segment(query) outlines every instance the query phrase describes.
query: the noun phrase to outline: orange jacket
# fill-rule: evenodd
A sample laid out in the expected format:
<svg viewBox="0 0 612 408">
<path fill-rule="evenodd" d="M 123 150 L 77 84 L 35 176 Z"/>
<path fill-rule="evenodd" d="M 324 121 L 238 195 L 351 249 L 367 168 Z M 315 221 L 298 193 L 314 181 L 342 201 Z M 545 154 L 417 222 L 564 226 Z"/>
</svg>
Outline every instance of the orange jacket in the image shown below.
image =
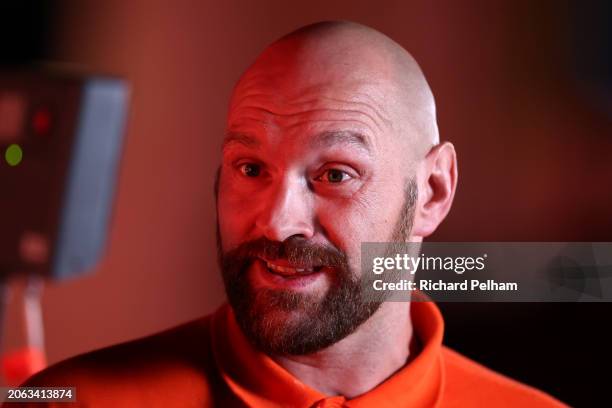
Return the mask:
<svg viewBox="0 0 612 408">
<path fill-rule="evenodd" d="M 211 315 L 152 336 L 81 355 L 57 364 L 31 377 L 23 386 L 76 386 L 77 404 L 8 404 L 6 408 L 15 406 L 48 407 L 173 407 L 241 406 L 262 407 L 441 407 L 562 407 L 566 406 L 548 395 L 496 373 L 443 346 L 443 320 L 437 307 L 431 302 L 412 302 L 411 312 L 414 330 L 422 346 L 418 354 L 402 369 L 372 390 L 356 398 L 348 400 L 342 396 L 326 396 L 302 383 L 264 354 L 253 349 L 237 326 L 231 308 L 225 305 Z"/>
</svg>

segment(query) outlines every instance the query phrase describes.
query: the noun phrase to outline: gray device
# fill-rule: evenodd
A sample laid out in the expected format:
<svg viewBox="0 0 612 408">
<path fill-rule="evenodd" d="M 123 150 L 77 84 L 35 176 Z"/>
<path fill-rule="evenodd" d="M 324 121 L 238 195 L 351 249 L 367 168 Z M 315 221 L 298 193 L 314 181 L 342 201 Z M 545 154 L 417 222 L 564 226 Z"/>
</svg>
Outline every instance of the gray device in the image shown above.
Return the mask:
<svg viewBox="0 0 612 408">
<path fill-rule="evenodd" d="M 24 72 L 0 72 L 0 203 L 0 280 L 5 280 L 13 275 L 36 274 L 51 279 L 61 279 L 81 274 L 91 270 L 104 254 L 114 200 L 128 107 L 129 87 L 125 80 L 114 77 L 68 73 L 64 70 L 46 70 Z"/>
</svg>

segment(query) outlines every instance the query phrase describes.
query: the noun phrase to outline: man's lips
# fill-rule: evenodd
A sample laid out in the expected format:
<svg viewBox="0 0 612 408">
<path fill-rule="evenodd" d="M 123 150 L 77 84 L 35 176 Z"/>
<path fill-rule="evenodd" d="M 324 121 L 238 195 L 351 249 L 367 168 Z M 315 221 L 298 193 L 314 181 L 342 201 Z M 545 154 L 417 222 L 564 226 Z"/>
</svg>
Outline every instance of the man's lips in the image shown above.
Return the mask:
<svg viewBox="0 0 612 408">
<path fill-rule="evenodd" d="M 295 290 L 297 291 L 323 289 L 325 288 L 330 278 L 331 269 L 325 266 L 315 267 L 304 265 L 293 265 L 287 262 L 279 268 L 280 259 L 273 260 L 268 261 L 256 256 L 253 260 L 249 269 L 249 275 L 250 283 L 254 288 L 263 287 L 269 287 L 286 290 Z M 304 269 L 299 273 L 297 269 Z"/>
<path fill-rule="evenodd" d="M 266 266 L 272 273 L 286 277 L 294 277 L 306 275 L 321 271 L 324 265 L 317 265 L 293 264 L 285 260 L 279 259 L 273 260 L 267 260 L 262 258 L 262 260 Z"/>
</svg>

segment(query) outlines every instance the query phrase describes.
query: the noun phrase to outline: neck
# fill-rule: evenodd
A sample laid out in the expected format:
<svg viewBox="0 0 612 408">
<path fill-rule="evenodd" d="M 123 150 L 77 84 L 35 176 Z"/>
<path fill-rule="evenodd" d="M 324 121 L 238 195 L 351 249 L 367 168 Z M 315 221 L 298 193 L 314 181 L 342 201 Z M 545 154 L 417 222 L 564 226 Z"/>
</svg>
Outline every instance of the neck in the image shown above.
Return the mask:
<svg viewBox="0 0 612 408">
<path fill-rule="evenodd" d="M 405 365 L 410 355 L 410 347 L 413 331 L 410 316 L 410 303 L 398 302 L 385 302 L 371 318 L 359 327 L 357 331 L 331 346 L 318 352 L 302 356 L 271 356 L 275 361 L 303 383 L 327 395 L 342 395 L 352 399 L 371 390 Z"/>
</svg>

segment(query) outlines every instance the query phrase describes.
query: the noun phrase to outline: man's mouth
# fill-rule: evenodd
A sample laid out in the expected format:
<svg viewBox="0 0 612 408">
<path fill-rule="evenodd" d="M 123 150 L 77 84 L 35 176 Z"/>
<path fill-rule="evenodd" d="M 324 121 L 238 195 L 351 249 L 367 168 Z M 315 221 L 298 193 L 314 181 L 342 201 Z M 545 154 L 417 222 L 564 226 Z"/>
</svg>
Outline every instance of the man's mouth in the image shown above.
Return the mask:
<svg viewBox="0 0 612 408">
<path fill-rule="evenodd" d="M 305 290 L 314 290 L 318 287 L 322 289 L 329 284 L 329 278 L 332 272 L 332 268 L 325 265 L 317 264 L 303 264 L 289 262 L 288 260 L 279 258 L 272 260 L 256 257 L 249 268 L 251 283 L 255 287 L 269 287 L 300 291 Z"/>
<path fill-rule="evenodd" d="M 281 277 L 292 279 L 315 273 L 320 272 L 324 265 L 293 265 L 285 261 L 278 260 L 272 261 L 262 259 L 269 271 L 273 274 L 283 276 Z"/>
</svg>

